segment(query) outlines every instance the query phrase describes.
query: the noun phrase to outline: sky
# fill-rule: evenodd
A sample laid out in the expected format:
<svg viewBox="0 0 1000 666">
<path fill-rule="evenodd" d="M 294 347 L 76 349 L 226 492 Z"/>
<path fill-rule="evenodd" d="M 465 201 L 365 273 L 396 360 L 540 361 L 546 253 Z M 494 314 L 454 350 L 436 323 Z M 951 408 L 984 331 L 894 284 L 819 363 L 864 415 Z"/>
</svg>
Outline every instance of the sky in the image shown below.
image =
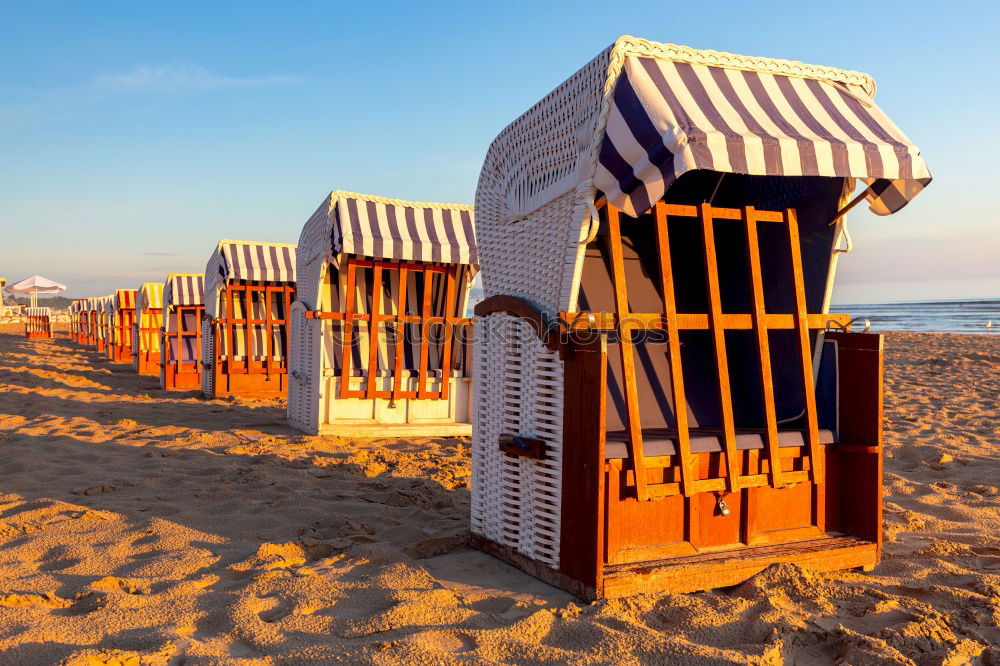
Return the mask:
<svg viewBox="0 0 1000 666">
<path fill-rule="evenodd" d="M 875 217 L 862 205 L 848 217 L 855 250 L 841 259 L 834 302 L 858 303 L 929 298 L 1000 297 L 1000 231 L 994 199 L 999 178 L 1000 86 L 983 74 L 999 70 L 1000 5 L 989 3 L 843 2 L 834 3 L 666 2 L 339 3 L 335 2 L 0 2 L 0 274 L 13 281 L 35 273 L 66 283 L 69 297 L 93 296 L 162 279 L 168 271 L 201 271 L 220 237 L 295 243 L 302 226 L 329 190 L 342 189 L 406 199 L 471 203 L 486 148 L 500 130 L 623 33 L 700 48 L 796 60 L 869 72 L 878 83 L 877 102 L 921 149 L 935 180 L 912 204 L 892 217 Z"/>
</svg>

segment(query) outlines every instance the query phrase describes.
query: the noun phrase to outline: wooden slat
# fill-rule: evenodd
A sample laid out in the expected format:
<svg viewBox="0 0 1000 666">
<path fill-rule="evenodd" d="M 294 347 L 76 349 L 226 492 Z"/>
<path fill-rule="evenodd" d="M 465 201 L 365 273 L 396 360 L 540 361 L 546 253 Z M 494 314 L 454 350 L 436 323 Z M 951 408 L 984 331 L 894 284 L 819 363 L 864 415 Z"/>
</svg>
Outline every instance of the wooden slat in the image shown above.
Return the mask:
<svg viewBox="0 0 1000 666">
<path fill-rule="evenodd" d="M 693 461 L 690 449 L 687 408 L 677 317 L 669 238 L 667 205 L 661 202 L 656 205 L 655 213 L 657 242 L 659 251 L 661 288 L 664 305 L 664 321 L 668 334 L 668 349 L 671 379 L 671 388 L 674 404 L 681 475 L 681 489 L 687 497 L 694 493 Z"/>
<path fill-rule="evenodd" d="M 447 399 L 449 394 L 451 371 L 452 340 L 454 335 L 454 327 L 447 320 L 448 315 L 453 314 L 456 309 L 455 305 L 456 291 L 456 266 L 451 265 L 446 273 L 447 284 L 445 304 L 445 319 L 443 323 L 445 337 L 442 350 L 440 399 Z"/>
<path fill-rule="evenodd" d="M 810 346 L 807 310 L 797 217 L 795 210 L 790 208 L 785 211 L 785 216 L 793 274 L 795 304 L 796 326 L 799 342 L 806 416 L 806 435 L 812 464 L 811 475 L 813 482 L 818 484 L 823 482 L 823 452 L 819 442 L 817 413 L 811 351 Z"/>
<path fill-rule="evenodd" d="M 381 311 L 382 281 L 382 267 L 377 264 L 373 268 L 372 305 L 369 320 L 369 343 L 368 376 L 366 398 L 374 400 L 376 396 L 377 388 L 378 360 L 378 341 L 379 315 Z"/>
<path fill-rule="evenodd" d="M 428 395 L 427 387 L 429 354 L 429 321 L 431 310 L 433 287 L 433 272 L 424 270 L 423 298 L 421 314 L 421 337 L 419 363 L 417 395 L 418 399 L 426 399 Z"/>
<path fill-rule="evenodd" d="M 608 206 L 607 214 L 618 330 L 619 344 L 627 409 L 628 447 L 633 468 L 635 472 L 637 497 L 641 502 L 650 499 L 647 488 L 642 438 L 642 432 L 631 333 L 631 327 L 628 321 L 629 309 L 619 222 L 619 211 L 612 206 Z"/>
<path fill-rule="evenodd" d="M 563 330 L 615 330 L 615 313 L 602 313 L 560 312 L 559 316 Z M 836 324 L 839 329 L 845 327 L 851 319 L 850 315 L 842 314 L 807 314 L 806 320 L 809 329 L 824 329 L 831 324 Z M 663 318 L 663 313 L 637 313 L 631 312 L 629 316 L 633 329 L 660 330 L 666 328 Z M 709 318 L 707 314 L 693 313 L 676 313 L 677 330 L 709 330 Z M 793 314 L 776 314 L 766 313 L 763 320 L 764 327 L 769 330 L 791 330 L 797 327 L 797 317 Z M 732 314 L 722 313 L 721 318 L 721 327 L 726 330 L 753 330 L 753 314 Z"/>
<path fill-rule="evenodd" d="M 770 356 L 769 335 L 765 323 L 765 303 L 760 253 L 757 229 L 757 215 L 753 206 L 746 206 L 744 210 L 744 220 L 751 277 L 753 307 L 752 318 L 757 347 L 762 386 L 765 417 L 765 430 L 764 437 L 769 459 L 776 462 L 779 458 L 778 430 Z M 771 465 L 770 482 L 773 487 L 782 487 L 780 465 Z"/>
<path fill-rule="evenodd" d="M 401 386 L 405 355 L 405 341 L 407 329 L 405 321 L 406 315 L 406 301 L 409 276 L 407 263 L 401 263 L 399 270 L 399 279 L 398 284 L 399 300 L 395 325 L 396 332 L 394 349 L 395 361 L 391 400 L 395 401 L 401 397 Z"/>
<path fill-rule="evenodd" d="M 735 430 L 725 335 L 725 329 L 721 326 L 722 312 L 721 293 L 719 281 L 717 257 L 715 245 L 712 206 L 703 203 L 699 209 L 706 263 L 706 273 L 709 301 L 709 321 L 716 363 L 716 371 L 723 429 L 723 441 L 727 472 L 726 477 L 728 490 L 733 492 L 739 489 L 739 459 L 736 447 Z"/>
<path fill-rule="evenodd" d="M 342 360 L 341 383 L 341 398 L 346 399 L 350 397 L 349 383 L 351 374 L 353 323 L 356 270 L 357 264 L 352 260 L 348 260 L 347 267 L 347 292 L 345 298 L 345 307 L 342 322 Z"/>
</svg>

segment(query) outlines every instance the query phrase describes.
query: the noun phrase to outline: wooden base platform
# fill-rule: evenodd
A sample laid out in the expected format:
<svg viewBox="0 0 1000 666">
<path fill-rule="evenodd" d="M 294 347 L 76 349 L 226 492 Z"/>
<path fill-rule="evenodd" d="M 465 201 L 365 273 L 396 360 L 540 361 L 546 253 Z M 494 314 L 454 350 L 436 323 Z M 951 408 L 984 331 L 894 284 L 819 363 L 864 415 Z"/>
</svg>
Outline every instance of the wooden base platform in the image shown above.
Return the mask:
<svg viewBox="0 0 1000 666">
<path fill-rule="evenodd" d="M 216 371 L 211 368 L 205 368 L 203 372 L 214 372 L 213 383 L 213 397 L 219 397 L 238 396 L 248 398 L 264 399 L 278 397 L 283 397 L 287 395 L 287 375 L 283 372 L 276 372 L 269 375 L 257 372 L 251 373 L 242 373 L 238 371 L 231 374 Z"/>
<path fill-rule="evenodd" d="M 138 374 L 142 376 L 159 376 L 159 368 L 158 353 L 149 353 L 148 355 L 140 354 L 138 361 Z"/>
<path fill-rule="evenodd" d="M 130 364 L 132 361 L 131 347 L 115 344 L 108 347 L 107 354 L 110 361 L 117 364 Z"/>
<path fill-rule="evenodd" d="M 24 335 L 28 339 L 50 339 L 53 337 L 51 333 L 43 332 L 28 332 Z"/>
<path fill-rule="evenodd" d="M 419 437 L 471 437 L 473 427 L 468 423 L 433 423 L 413 424 L 409 423 L 395 424 L 365 423 L 335 423 L 321 425 L 318 432 L 311 434 L 324 435 L 332 435 L 355 438 Z"/>
<path fill-rule="evenodd" d="M 186 364 L 184 371 L 178 372 L 176 365 L 172 363 L 167 365 L 165 375 L 165 384 L 164 388 L 168 390 L 186 391 L 201 390 L 201 375 L 196 371 L 191 371 L 190 368 L 195 364 Z"/>
<path fill-rule="evenodd" d="M 515 566 L 547 583 L 566 590 L 587 601 L 603 598 L 613 598 L 644 593 L 685 593 L 740 584 L 773 564 L 787 562 L 809 569 L 825 571 L 872 567 L 880 560 L 880 551 L 876 543 L 852 537 L 832 536 L 808 541 L 731 549 L 707 553 L 625 565 L 608 565 L 603 568 L 603 579 L 596 588 L 588 586 L 560 572 L 525 556 L 512 548 L 474 534 L 471 541 L 475 547 Z"/>
</svg>

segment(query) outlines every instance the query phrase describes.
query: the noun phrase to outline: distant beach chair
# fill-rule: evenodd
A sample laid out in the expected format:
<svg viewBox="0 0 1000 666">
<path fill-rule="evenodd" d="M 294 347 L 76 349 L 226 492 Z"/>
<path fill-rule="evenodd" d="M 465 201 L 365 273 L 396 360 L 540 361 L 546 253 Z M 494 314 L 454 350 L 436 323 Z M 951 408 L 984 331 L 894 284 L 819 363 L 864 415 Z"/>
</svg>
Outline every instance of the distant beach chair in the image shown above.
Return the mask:
<svg viewBox="0 0 1000 666">
<path fill-rule="evenodd" d="M 163 293 L 163 320 L 160 342 L 160 388 L 171 390 L 196 390 L 200 388 L 201 376 L 201 320 L 204 313 L 204 274 L 170 274 L 164 284 Z"/>
<path fill-rule="evenodd" d="M 96 350 L 99 354 L 106 355 L 113 333 L 113 326 L 115 299 L 115 295 L 111 295 L 98 298 L 97 331 L 97 339 Z"/>
<path fill-rule="evenodd" d="M 469 338 L 471 320 L 464 315 L 477 262 L 472 206 L 409 202 L 336 191 L 328 196 L 302 229 L 297 250 L 297 302 L 292 306 L 288 423 L 307 433 L 363 437 L 424 435 L 431 436 L 467 435 L 471 432 Z"/>
<path fill-rule="evenodd" d="M 27 318 L 25 324 L 25 337 L 29 339 L 52 339 L 52 334 L 51 309 L 47 307 L 28 307 L 26 311 Z"/>
<path fill-rule="evenodd" d="M 99 324 L 99 319 L 98 314 L 100 306 L 100 299 L 92 297 L 85 299 L 83 323 L 84 321 L 85 332 L 83 344 L 89 347 L 97 347 L 98 342 Z"/>
<path fill-rule="evenodd" d="M 85 299 L 77 299 L 72 301 L 68 309 L 69 313 L 69 336 L 72 341 L 82 345 L 84 336 L 84 329 L 82 321 L 82 312 Z"/>
<path fill-rule="evenodd" d="M 140 375 L 149 376 L 160 375 L 160 338 L 163 321 L 162 311 L 163 293 L 163 283 L 146 282 L 141 285 L 136 294 L 136 307 L 132 330 L 132 338 L 134 342 L 132 350 L 132 368 Z"/>
<path fill-rule="evenodd" d="M 295 245 L 244 241 L 220 240 L 206 267 L 206 296 L 202 335 L 202 390 L 206 397 L 240 396 L 262 398 L 286 395 L 287 390 L 288 314 L 295 299 Z"/>
<path fill-rule="evenodd" d="M 107 310 L 108 318 L 108 323 L 106 353 L 108 359 L 115 363 L 132 363 L 133 332 L 137 293 L 136 289 L 117 289 Z"/>
<path fill-rule="evenodd" d="M 849 332 L 850 316 L 827 312 L 845 211 L 865 198 L 879 215 L 898 211 L 931 180 L 919 152 L 873 102 L 874 82 L 864 73 L 693 49 L 623 37 L 500 133 L 487 154 L 476 194 L 477 229 L 486 299 L 476 307 L 475 425 L 472 454 L 472 532 L 474 545 L 584 599 L 663 591 L 684 592 L 739 583 L 773 563 L 788 562 L 823 570 L 872 566 L 880 560 L 882 471 L 882 337 Z M 870 186 L 852 200 L 855 178 Z"/>
</svg>

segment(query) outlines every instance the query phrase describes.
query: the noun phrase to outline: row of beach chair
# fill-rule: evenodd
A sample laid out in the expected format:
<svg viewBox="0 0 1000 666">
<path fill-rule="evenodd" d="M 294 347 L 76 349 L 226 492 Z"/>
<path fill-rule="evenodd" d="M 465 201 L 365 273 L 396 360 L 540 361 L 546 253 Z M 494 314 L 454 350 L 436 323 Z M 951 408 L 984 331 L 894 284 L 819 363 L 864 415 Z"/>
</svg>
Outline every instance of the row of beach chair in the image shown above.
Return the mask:
<svg viewBox="0 0 1000 666">
<path fill-rule="evenodd" d="M 159 379 L 163 389 L 202 390 L 206 396 L 287 396 L 288 423 L 308 433 L 350 436 L 472 435 L 472 540 L 477 547 L 585 599 L 655 591 L 687 591 L 738 583 L 772 563 L 789 562 L 820 569 L 874 566 L 881 553 L 882 338 L 852 331 L 850 316 L 828 312 L 837 258 L 849 243 L 843 216 L 864 201 L 879 216 L 900 210 L 931 181 L 919 151 L 874 102 L 873 79 L 860 72 L 692 49 L 623 36 L 501 132 L 487 153 L 473 207 L 412 202 L 334 191 L 305 223 L 296 245 L 220 240 L 202 275 L 172 274 L 165 281 L 73 303 L 72 337 Z M 468 315 L 470 285 L 479 272 L 486 298 Z"/>
</svg>

